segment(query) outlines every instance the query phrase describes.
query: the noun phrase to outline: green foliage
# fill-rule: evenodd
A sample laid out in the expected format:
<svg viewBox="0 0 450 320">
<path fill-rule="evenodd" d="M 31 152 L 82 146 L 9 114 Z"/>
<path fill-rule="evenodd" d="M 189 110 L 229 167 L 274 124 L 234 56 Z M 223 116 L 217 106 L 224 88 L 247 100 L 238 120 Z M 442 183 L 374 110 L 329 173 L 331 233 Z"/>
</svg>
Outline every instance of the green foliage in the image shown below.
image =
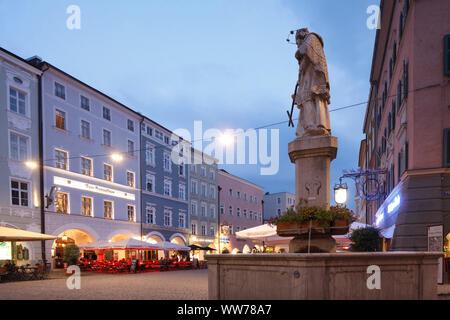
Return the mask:
<svg viewBox="0 0 450 320">
<path fill-rule="evenodd" d="M 77 245 L 73 244 L 69 244 L 64 248 L 63 255 L 63 260 L 69 265 L 76 265 L 78 261 L 80 253 L 80 251 Z"/>
<path fill-rule="evenodd" d="M 353 243 L 351 246 L 351 251 L 358 252 L 374 252 L 379 250 L 380 238 L 379 229 L 372 227 L 365 227 L 367 228 L 362 228 L 354 230 L 351 235 L 350 239 Z"/>
<path fill-rule="evenodd" d="M 303 223 L 307 222 L 311 220 L 320 222 L 319 223 L 322 227 L 327 228 L 331 225 L 334 220 L 339 219 L 347 220 L 349 224 L 357 220 L 355 213 L 351 210 L 345 207 L 331 207 L 330 210 L 326 210 L 320 207 L 315 206 L 313 207 L 298 206 L 294 209 L 295 208 L 291 207 L 278 218 L 271 218 L 269 221 L 270 224 L 276 225 L 279 223 Z"/>
</svg>

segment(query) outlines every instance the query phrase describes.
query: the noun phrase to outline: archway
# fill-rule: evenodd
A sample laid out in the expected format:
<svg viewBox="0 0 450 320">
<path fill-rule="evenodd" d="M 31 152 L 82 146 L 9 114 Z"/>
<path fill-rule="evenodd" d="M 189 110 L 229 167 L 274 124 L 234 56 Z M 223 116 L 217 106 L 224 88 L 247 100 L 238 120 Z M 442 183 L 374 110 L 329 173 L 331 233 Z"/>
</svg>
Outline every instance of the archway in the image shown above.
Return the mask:
<svg viewBox="0 0 450 320">
<path fill-rule="evenodd" d="M 111 237 L 110 241 L 113 242 L 119 241 L 131 238 L 131 236 L 127 234 L 120 233 L 118 234 L 117 234 Z"/>
<path fill-rule="evenodd" d="M 185 246 L 187 243 L 186 238 L 185 240 L 184 236 L 179 233 L 174 233 L 170 238 L 170 242 L 181 245 Z"/>
<path fill-rule="evenodd" d="M 145 236 L 145 241 L 147 241 L 155 243 L 159 243 L 165 241 L 165 237 L 160 233 L 156 231 L 152 231 L 154 232 L 151 232 Z"/>
<path fill-rule="evenodd" d="M 55 267 L 63 267 L 63 257 L 64 249 L 67 245 L 71 244 L 80 245 L 96 241 L 96 239 L 88 232 L 84 230 L 80 229 L 67 229 L 57 235 L 57 239 L 53 241 L 51 252 L 52 258 L 54 259 Z"/>
</svg>

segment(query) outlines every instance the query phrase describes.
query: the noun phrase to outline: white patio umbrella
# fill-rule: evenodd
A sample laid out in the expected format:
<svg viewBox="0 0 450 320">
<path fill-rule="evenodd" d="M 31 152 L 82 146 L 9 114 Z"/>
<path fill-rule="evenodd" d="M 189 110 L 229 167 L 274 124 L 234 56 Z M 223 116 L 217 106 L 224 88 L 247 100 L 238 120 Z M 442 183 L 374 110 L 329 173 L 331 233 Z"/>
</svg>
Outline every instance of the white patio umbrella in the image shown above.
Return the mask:
<svg viewBox="0 0 450 320">
<path fill-rule="evenodd" d="M 181 245 L 166 241 L 162 242 L 157 244 L 162 246 L 162 250 L 170 250 L 168 251 L 174 250 L 183 251 L 187 251 L 191 250 L 191 248 L 186 246 Z"/>
<path fill-rule="evenodd" d="M 258 240 L 267 242 L 274 241 L 285 241 L 289 242 L 293 237 L 282 237 L 278 236 L 276 230 L 276 226 L 267 224 L 258 226 L 241 231 L 237 232 L 236 233 L 237 238 Z"/>
</svg>

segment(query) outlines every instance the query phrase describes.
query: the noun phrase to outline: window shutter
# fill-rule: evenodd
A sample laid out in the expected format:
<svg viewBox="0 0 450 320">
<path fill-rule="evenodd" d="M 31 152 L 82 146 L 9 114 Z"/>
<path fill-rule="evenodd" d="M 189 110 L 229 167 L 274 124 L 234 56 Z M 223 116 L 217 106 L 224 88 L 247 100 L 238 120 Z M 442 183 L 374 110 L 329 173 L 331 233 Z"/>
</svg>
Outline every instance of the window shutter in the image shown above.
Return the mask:
<svg viewBox="0 0 450 320">
<path fill-rule="evenodd" d="M 403 96 L 402 100 L 408 96 L 408 63 L 405 59 L 403 62 Z"/>
<path fill-rule="evenodd" d="M 403 81 L 399 80 L 397 90 L 397 102 L 399 110 L 401 108 L 402 98 L 402 82 Z"/>
<path fill-rule="evenodd" d="M 444 37 L 444 74 L 446 75 L 450 75 L 450 34 Z"/>
<path fill-rule="evenodd" d="M 443 157 L 443 166 L 446 167 L 450 167 L 450 128 L 446 128 L 448 129 L 444 129 Z"/>
<path fill-rule="evenodd" d="M 387 136 L 389 137 L 391 133 L 392 129 L 392 116 L 390 112 L 388 115 L 388 132 Z"/>
<path fill-rule="evenodd" d="M 400 14 L 399 23 L 399 44 L 400 44 L 403 33 L 403 13 Z"/>
</svg>

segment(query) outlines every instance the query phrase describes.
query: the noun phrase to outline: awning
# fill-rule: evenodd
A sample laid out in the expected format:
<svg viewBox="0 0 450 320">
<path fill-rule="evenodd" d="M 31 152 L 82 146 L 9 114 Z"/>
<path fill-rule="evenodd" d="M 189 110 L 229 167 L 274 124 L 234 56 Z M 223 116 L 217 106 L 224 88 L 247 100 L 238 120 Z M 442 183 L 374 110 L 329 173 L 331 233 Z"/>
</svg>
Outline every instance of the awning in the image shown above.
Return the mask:
<svg viewBox="0 0 450 320">
<path fill-rule="evenodd" d="M 6 227 L 1 227 L 0 225 L 0 241 L 36 241 L 49 240 L 53 240 L 57 238 L 56 236 L 50 235 L 34 232 L 17 229 Z"/>
<path fill-rule="evenodd" d="M 161 250 L 184 250 L 188 251 L 191 248 L 184 246 L 180 245 L 169 242 L 152 243 L 131 238 L 126 239 L 114 242 L 102 241 L 93 242 L 85 244 L 79 246 L 79 248 L 84 250 L 89 249 L 100 249 L 107 250 L 120 249 L 124 249 Z"/>
</svg>

